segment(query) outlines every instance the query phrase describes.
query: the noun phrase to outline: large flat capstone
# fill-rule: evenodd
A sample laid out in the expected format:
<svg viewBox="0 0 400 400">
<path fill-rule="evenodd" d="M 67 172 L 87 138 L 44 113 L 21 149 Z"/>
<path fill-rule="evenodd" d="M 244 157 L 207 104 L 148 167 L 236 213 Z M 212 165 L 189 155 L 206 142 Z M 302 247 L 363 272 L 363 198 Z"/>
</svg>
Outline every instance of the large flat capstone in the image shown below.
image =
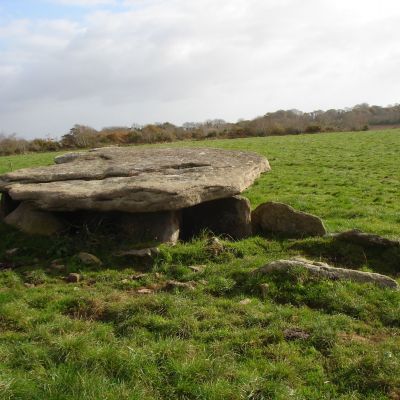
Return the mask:
<svg viewBox="0 0 400 400">
<path fill-rule="evenodd" d="M 23 169 L 0 176 L 0 192 L 7 193 L 7 198 L 16 202 L 28 202 L 33 206 L 41 210 L 58 211 L 94 210 L 99 211 L 120 211 L 134 213 L 175 210 L 186 208 L 205 202 L 235 196 L 250 186 L 260 174 L 270 170 L 269 162 L 260 155 L 249 152 L 202 148 L 128 148 L 108 147 L 80 153 L 70 154 L 56 158 L 56 164 L 46 167 Z"/>
</svg>

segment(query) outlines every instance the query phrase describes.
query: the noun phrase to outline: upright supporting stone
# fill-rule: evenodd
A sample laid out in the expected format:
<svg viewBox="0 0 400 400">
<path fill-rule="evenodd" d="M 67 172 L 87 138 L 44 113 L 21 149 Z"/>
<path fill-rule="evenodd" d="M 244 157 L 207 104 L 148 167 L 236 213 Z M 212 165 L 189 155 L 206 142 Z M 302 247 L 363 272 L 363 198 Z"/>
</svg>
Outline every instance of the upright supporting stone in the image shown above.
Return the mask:
<svg viewBox="0 0 400 400">
<path fill-rule="evenodd" d="M 21 202 L 15 201 L 13 200 L 8 193 L 3 193 L 1 194 L 0 207 L 0 217 L 1 219 L 5 218 L 5 217 L 16 209 L 20 203 Z"/>
<path fill-rule="evenodd" d="M 123 236 L 134 242 L 141 243 L 176 243 L 179 238 L 180 230 L 181 215 L 179 211 L 166 211 L 164 212 L 142 213 L 119 213 L 114 222 L 115 225 Z"/>
<path fill-rule="evenodd" d="M 239 239 L 247 237 L 251 235 L 251 210 L 249 200 L 240 196 L 236 196 L 228 198 L 221 199 L 203 203 L 183 210 L 182 237 L 185 239 L 192 237 L 204 230 L 209 230 L 218 235 L 227 235 L 234 239 Z"/>
<path fill-rule="evenodd" d="M 72 232 L 78 233 L 83 230 L 103 237 L 108 237 L 112 240 L 128 241 L 133 244 L 141 245 L 144 244 L 148 247 L 162 243 L 176 243 L 179 237 L 180 231 L 181 214 L 180 211 L 170 211 L 143 213 L 107 212 L 89 212 L 82 210 L 78 212 L 64 213 L 60 213 L 69 224 Z"/>
<path fill-rule="evenodd" d="M 62 220 L 52 213 L 35 209 L 30 203 L 23 202 L 12 212 L 4 218 L 4 222 L 19 229 L 23 232 L 30 234 L 49 236 L 59 233 L 64 230 L 66 226 Z"/>
</svg>

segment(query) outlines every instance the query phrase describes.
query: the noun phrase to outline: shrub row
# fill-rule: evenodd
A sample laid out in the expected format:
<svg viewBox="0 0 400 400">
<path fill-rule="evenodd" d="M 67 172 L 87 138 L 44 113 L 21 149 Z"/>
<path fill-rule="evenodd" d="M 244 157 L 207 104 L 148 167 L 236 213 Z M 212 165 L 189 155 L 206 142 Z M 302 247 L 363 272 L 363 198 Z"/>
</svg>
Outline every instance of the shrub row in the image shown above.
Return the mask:
<svg viewBox="0 0 400 400">
<path fill-rule="evenodd" d="M 202 123 L 188 122 L 179 127 L 167 122 L 142 126 L 135 124 L 130 127 L 109 127 L 99 130 L 83 125 L 76 125 L 59 140 L 43 139 L 25 140 L 13 135 L 0 135 L 0 155 L 20 154 L 27 152 L 55 151 L 65 149 L 98 147 L 107 145 L 144 144 L 168 142 L 180 140 L 199 140 L 219 138 L 232 138 L 310 133 L 341 131 L 355 131 L 368 130 L 370 125 L 389 126 L 393 127 L 400 124 L 400 105 L 386 107 L 370 106 L 366 104 L 361 104 L 350 109 L 319 111 L 304 113 L 298 110 L 278 111 L 247 121 L 243 120 L 236 123 L 228 123 L 221 119 L 209 120 Z"/>
</svg>

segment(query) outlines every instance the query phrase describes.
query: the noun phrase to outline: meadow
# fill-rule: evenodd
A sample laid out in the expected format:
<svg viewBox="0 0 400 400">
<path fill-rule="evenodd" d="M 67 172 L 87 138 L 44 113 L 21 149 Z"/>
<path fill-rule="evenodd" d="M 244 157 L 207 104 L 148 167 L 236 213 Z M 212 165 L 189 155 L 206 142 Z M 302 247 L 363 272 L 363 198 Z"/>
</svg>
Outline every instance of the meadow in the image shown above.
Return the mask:
<svg viewBox="0 0 400 400">
<path fill-rule="evenodd" d="M 0 372 L 0 399 L 240 399 L 317 400 L 400 399 L 400 292 L 363 284 L 318 280 L 300 271 L 255 278 L 248 272 L 273 260 L 299 255 L 343 267 L 386 273 L 398 279 L 400 275 L 400 253 L 396 251 L 382 253 L 354 245 L 337 243 L 332 237 L 294 240 L 258 236 L 235 242 L 222 240 L 223 250 L 215 254 L 207 243 L 207 234 L 191 242 L 162 247 L 152 269 L 138 280 L 130 277 L 143 269 L 140 265 L 122 263 L 113 256 L 114 248 L 130 248 L 129 238 L 123 244 L 88 232 L 82 237 L 28 237 L 0 223 Z M 254 151 L 267 157 L 273 168 L 244 193 L 254 206 L 269 200 L 280 201 L 322 217 L 330 234 L 354 228 L 400 240 L 400 129 L 374 132 L 338 133 L 172 143 L 167 146 L 205 146 Z M 26 167 L 51 164 L 56 153 L 39 153 L 20 156 L 0 157 L 0 173 Z M 177 289 L 142 296 L 136 292 L 139 287 L 155 285 L 168 279 L 195 282 L 195 290 Z M 95 254 L 104 262 L 102 267 L 84 267 L 75 256 L 80 250 Z M 70 272 L 79 272 L 83 278 L 80 283 L 66 283 L 62 278 Z M 57 258 L 65 270 L 51 269 L 51 262 Z M 268 283 L 268 291 L 260 291 L 260 284 Z M 188 267 L 202 265 L 198 273 Z M 19 248 L 13 256 L 6 251 Z"/>
</svg>

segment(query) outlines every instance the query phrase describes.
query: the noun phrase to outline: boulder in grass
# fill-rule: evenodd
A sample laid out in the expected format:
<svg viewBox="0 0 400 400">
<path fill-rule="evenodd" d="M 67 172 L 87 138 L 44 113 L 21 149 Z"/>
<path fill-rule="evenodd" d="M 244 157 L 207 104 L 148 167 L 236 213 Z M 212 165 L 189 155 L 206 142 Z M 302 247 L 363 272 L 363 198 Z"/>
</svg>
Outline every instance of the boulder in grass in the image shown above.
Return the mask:
<svg viewBox="0 0 400 400">
<path fill-rule="evenodd" d="M 90 253 L 82 252 L 80 252 L 77 256 L 80 262 L 85 265 L 90 266 L 100 266 L 102 265 L 102 261 L 96 256 Z"/>
<path fill-rule="evenodd" d="M 387 276 L 380 274 L 333 267 L 325 263 L 302 259 L 293 259 L 289 260 L 277 260 L 253 271 L 252 274 L 259 274 L 263 275 L 272 273 L 278 271 L 288 272 L 296 268 L 306 269 L 311 275 L 325 279 L 338 280 L 349 280 L 361 283 L 371 283 L 384 288 L 399 289 L 398 283 L 393 279 Z"/>
<path fill-rule="evenodd" d="M 81 281 L 82 280 L 82 276 L 78 273 L 70 273 L 65 277 L 65 281 L 69 283 L 77 283 Z"/>
<path fill-rule="evenodd" d="M 253 233 L 278 234 L 288 237 L 298 238 L 296 237 L 323 236 L 327 233 L 322 220 L 318 217 L 304 212 L 298 211 L 286 204 L 277 202 L 270 201 L 259 205 L 251 214 Z"/>
</svg>

